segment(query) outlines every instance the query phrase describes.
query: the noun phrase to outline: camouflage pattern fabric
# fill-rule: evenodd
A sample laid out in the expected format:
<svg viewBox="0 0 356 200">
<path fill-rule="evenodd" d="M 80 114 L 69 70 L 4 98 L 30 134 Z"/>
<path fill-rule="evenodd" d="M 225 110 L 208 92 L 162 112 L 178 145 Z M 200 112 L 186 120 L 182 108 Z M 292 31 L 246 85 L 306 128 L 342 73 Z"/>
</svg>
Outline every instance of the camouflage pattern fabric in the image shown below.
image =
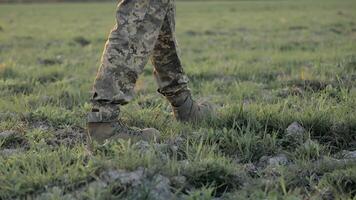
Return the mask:
<svg viewBox="0 0 356 200">
<path fill-rule="evenodd" d="M 164 95 L 172 95 L 179 92 L 189 90 L 187 86 L 188 79 L 184 73 L 182 67 L 177 51 L 177 43 L 175 37 L 175 0 L 123 0 L 118 6 L 116 14 L 116 25 L 110 34 L 104 50 L 100 67 L 94 84 L 92 101 L 94 113 L 89 114 L 89 122 L 102 121 L 111 121 L 116 118 L 119 112 L 119 105 L 123 105 L 129 103 L 134 97 L 134 87 L 139 75 L 143 72 L 144 67 L 150 58 L 154 66 L 154 74 L 159 88 L 158 91 Z"/>
</svg>

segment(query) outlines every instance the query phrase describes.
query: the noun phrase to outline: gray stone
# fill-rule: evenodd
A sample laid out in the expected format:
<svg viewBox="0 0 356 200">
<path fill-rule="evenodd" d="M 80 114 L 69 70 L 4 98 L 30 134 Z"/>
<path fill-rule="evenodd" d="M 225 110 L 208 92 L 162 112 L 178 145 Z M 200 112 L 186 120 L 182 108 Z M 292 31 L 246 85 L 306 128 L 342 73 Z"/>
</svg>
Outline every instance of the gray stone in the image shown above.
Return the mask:
<svg viewBox="0 0 356 200">
<path fill-rule="evenodd" d="M 286 138 L 292 142 L 302 143 L 303 141 L 304 135 L 306 132 L 306 130 L 297 122 L 293 122 L 291 125 L 290 124 L 286 130 Z"/>
<path fill-rule="evenodd" d="M 145 176 L 144 169 L 142 168 L 140 168 L 135 171 L 131 172 L 127 172 L 122 170 L 112 170 L 104 171 L 100 176 L 104 182 L 105 181 L 107 183 L 118 182 L 123 185 L 130 186 L 136 186 L 141 184 L 142 182 L 142 178 L 143 180 Z"/>
<path fill-rule="evenodd" d="M 164 144 L 166 143 L 161 144 L 157 144 L 151 145 L 146 141 L 140 141 L 134 144 L 134 148 L 138 150 L 142 153 L 144 153 L 150 150 L 151 146 L 152 147 L 156 150 L 162 153 L 168 153 L 173 151 L 174 152 L 178 150 L 178 147 L 176 145 L 172 144 Z"/>
<path fill-rule="evenodd" d="M 37 195 L 35 199 L 42 200 L 54 199 L 71 200 L 75 200 L 76 198 L 71 194 L 65 194 L 65 192 L 60 188 L 56 186 L 52 188 L 51 188 L 44 192 L 38 195 Z"/>
<path fill-rule="evenodd" d="M 83 194 L 87 194 L 89 190 L 90 191 L 104 191 L 108 186 L 109 185 L 105 182 L 101 180 L 96 180 L 91 182 L 87 185 L 83 185 L 85 186 L 80 187 L 71 193 L 77 198 L 75 199 L 82 199 Z"/>
<path fill-rule="evenodd" d="M 94 184 L 98 184 L 97 187 L 105 187 L 113 183 L 118 183 L 123 186 L 127 187 L 129 193 L 129 197 L 136 198 L 147 197 L 148 194 L 149 199 L 162 200 L 170 199 L 174 199 L 174 195 L 171 190 L 171 181 L 166 177 L 158 174 L 150 176 L 148 171 L 147 174 L 144 168 L 139 168 L 133 172 L 129 172 L 122 170 L 106 170 L 100 174 L 101 181 Z M 147 189 L 148 193 L 145 193 L 145 190 L 142 190 L 143 187 Z M 140 143 L 145 146 L 147 146 L 143 143 Z M 186 180 L 179 180 L 184 182 Z"/>
<path fill-rule="evenodd" d="M 8 131 L 4 131 L 0 133 L 0 139 L 6 139 L 10 138 L 15 137 L 17 133 L 16 132 L 11 130 L 6 130 Z"/>
<path fill-rule="evenodd" d="M 146 141 L 141 140 L 141 141 L 138 142 L 134 144 L 134 148 L 140 152 L 140 153 L 144 153 L 148 151 L 149 151 L 150 147 L 150 144 Z"/>
<path fill-rule="evenodd" d="M 287 155 L 281 154 L 279 155 L 278 155 L 274 157 L 269 158 L 267 162 L 268 165 L 271 166 L 275 166 L 280 165 L 284 166 L 288 164 L 289 162 L 288 158 L 285 156 Z"/>
<path fill-rule="evenodd" d="M 150 145 L 148 142 L 144 141 L 140 141 L 134 144 L 134 148 L 140 152 L 138 153 L 144 154 L 150 151 L 150 150 L 154 150 L 159 158 L 162 162 L 165 162 L 169 160 L 170 155 L 174 155 L 178 150 L 178 147 L 174 145 L 166 144 L 154 144 Z"/>
<path fill-rule="evenodd" d="M 342 154 L 343 158 L 348 159 L 356 159 L 356 151 L 346 151 L 346 150 L 342 152 Z"/>
<path fill-rule="evenodd" d="M 182 188 L 186 185 L 187 181 L 187 178 L 184 176 L 174 176 L 176 177 L 172 177 L 171 180 L 172 185 L 178 188 Z"/>
<path fill-rule="evenodd" d="M 4 149 L 0 151 L 0 155 L 3 156 L 8 157 L 18 153 L 22 151 L 23 150 L 17 149 Z"/>
<path fill-rule="evenodd" d="M 298 122 L 294 122 L 288 126 L 286 130 L 286 131 L 288 135 L 303 134 L 306 132 L 304 128 L 305 127 L 302 127 Z"/>
<path fill-rule="evenodd" d="M 170 189 L 170 184 L 171 184 L 170 180 L 166 177 L 163 176 L 159 174 L 153 177 L 153 182 L 155 185 L 152 190 L 150 194 L 151 194 L 152 199 L 158 200 L 162 200 L 173 199 L 174 196 Z"/>
<path fill-rule="evenodd" d="M 262 156 L 259 160 L 257 165 L 259 168 L 263 168 L 267 166 L 268 159 L 271 157 L 266 156 Z"/>
<path fill-rule="evenodd" d="M 258 170 L 256 166 L 252 163 L 248 163 L 244 165 L 244 169 L 246 170 L 248 174 L 252 175 L 256 175 L 258 172 Z"/>
<path fill-rule="evenodd" d="M 272 167 L 281 166 L 279 165 L 284 166 L 289 164 L 289 161 L 286 155 L 282 154 L 279 154 L 279 155 L 271 157 L 267 156 L 264 156 L 259 160 L 258 167 Z"/>
</svg>

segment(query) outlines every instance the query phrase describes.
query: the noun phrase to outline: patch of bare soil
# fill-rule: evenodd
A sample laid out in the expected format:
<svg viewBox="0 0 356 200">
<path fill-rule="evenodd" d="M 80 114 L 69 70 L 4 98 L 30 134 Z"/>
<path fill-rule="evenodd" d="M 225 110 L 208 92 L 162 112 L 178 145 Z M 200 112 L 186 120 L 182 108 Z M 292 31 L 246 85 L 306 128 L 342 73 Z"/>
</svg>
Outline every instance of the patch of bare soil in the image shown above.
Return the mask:
<svg viewBox="0 0 356 200">
<path fill-rule="evenodd" d="M 47 143 L 48 145 L 57 146 L 63 145 L 71 147 L 75 146 L 77 144 L 81 143 L 85 143 L 87 139 L 84 129 L 77 127 L 67 127 L 69 128 L 59 129 L 54 131 L 54 138 L 51 139 L 47 141 Z"/>
<path fill-rule="evenodd" d="M 78 44 L 83 47 L 89 45 L 91 42 L 87 39 L 82 36 L 77 36 L 79 37 L 76 37 L 72 40 L 77 44 Z"/>
</svg>

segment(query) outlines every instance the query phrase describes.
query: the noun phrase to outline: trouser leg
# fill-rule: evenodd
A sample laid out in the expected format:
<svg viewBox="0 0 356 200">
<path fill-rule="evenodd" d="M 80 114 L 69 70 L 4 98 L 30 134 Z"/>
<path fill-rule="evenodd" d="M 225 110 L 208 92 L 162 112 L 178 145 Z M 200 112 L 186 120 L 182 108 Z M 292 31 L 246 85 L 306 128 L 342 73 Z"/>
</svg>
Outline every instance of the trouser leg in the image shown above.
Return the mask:
<svg viewBox="0 0 356 200">
<path fill-rule="evenodd" d="M 187 76 L 184 73 L 180 59 L 178 53 L 178 49 L 176 40 L 175 35 L 175 6 L 173 3 L 168 9 L 167 13 L 160 31 L 159 36 L 154 48 L 151 59 L 152 63 L 154 66 L 154 74 L 159 88 L 158 90 L 162 95 L 168 96 L 176 94 L 180 92 L 187 91 L 189 90 L 187 86 L 188 80 Z"/>
<path fill-rule="evenodd" d="M 134 96 L 134 87 L 140 73 L 142 73 L 144 67 L 147 62 L 156 42 L 164 20 L 167 14 L 168 10 L 174 2 L 171 0 L 123 0 L 119 5 L 116 14 L 116 18 L 117 24 L 111 32 L 107 41 L 102 58 L 101 65 L 98 71 L 96 79 L 94 83 L 92 100 L 94 113 L 87 119 L 92 122 L 98 121 L 111 121 L 117 118 L 118 111 L 114 112 L 113 110 L 118 110 L 119 105 L 124 105 L 131 101 Z"/>
</svg>

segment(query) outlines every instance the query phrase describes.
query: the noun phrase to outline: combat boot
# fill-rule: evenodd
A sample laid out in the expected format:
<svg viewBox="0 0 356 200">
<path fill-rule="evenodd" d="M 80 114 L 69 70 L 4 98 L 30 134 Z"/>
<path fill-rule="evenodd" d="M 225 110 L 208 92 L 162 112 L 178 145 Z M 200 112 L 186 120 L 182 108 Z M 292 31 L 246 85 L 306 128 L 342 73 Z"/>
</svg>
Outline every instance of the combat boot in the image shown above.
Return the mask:
<svg viewBox="0 0 356 200">
<path fill-rule="evenodd" d="M 102 120 L 102 117 L 97 117 L 101 114 L 98 112 L 92 112 L 88 114 L 87 134 L 90 142 L 95 141 L 101 144 L 106 140 L 111 140 L 120 139 L 137 141 L 141 140 L 148 141 L 154 141 L 158 140 L 160 135 L 159 131 L 153 128 L 140 129 L 136 128 L 131 128 L 124 124 L 121 120 L 107 121 Z"/>
<path fill-rule="evenodd" d="M 88 133 L 89 141 L 97 141 L 98 143 L 102 143 L 106 140 L 110 140 L 121 139 L 128 140 L 130 139 L 134 141 L 144 140 L 145 141 L 154 141 L 158 139 L 160 134 L 159 131 L 153 128 L 140 129 L 136 129 L 130 128 L 124 125 L 119 121 L 115 122 L 96 122 L 88 123 Z"/>
<path fill-rule="evenodd" d="M 185 122 L 189 122 L 196 123 L 213 116 L 215 112 L 215 109 L 213 105 L 207 102 L 198 102 L 194 101 L 191 94 L 189 90 L 173 95 L 168 95 L 166 96 L 167 100 L 171 103 L 173 111 L 174 116 L 178 121 Z"/>
</svg>

